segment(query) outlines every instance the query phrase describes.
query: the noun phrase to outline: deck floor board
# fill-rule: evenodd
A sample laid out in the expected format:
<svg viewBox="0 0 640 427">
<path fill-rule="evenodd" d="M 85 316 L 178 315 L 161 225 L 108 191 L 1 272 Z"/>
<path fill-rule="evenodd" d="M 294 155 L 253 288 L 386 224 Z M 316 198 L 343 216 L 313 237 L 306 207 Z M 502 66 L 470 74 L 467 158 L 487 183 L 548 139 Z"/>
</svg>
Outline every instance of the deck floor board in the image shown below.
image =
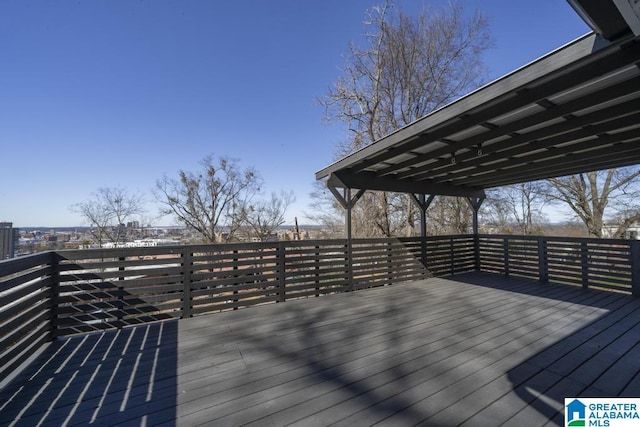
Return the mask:
<svg viewBox="0 0 640 427">
<path fill-rule="evenodd" d="M 640 300 L 614 293 L 541 283 L 527 279 L 480 273 L 468 273 L 445 278 L 435 278 L 342 294 L 293 301 L 61 339 L 54 342 L 11 383 L 0 390 L 0 425 L 116 425 L 121 423 L 171 426 L 220 425 L 436 425 L 556 425 L 562 422 L 563 397 L 577 396 L 640 396 L 640 342 Z"/>
</svg>

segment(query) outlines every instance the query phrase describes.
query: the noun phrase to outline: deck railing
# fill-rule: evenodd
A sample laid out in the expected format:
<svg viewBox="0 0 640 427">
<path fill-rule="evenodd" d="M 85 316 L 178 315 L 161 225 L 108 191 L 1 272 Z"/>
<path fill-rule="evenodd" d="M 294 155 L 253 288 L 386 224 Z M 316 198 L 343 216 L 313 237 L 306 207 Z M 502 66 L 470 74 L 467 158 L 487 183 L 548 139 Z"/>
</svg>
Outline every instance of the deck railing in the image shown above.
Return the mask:
<svg viewBox="0 0 640 427">
<path fill-rule="evenodd" d="M 432 276 L 439 276 L 477 270 L 604 289 L 640 295 L 640 241 L 484 235 L 456 235 L 421 238 L 332 240 L 294 241 L 117 249 L 75 250 L 48 252 L 0 262 L 0 381 L 43 344 L 59 336 L 116 328 L 166 319 L 189 317 L 220 311 L 385 285 Z"/>
<path fill-rule="evenodd" d="M 532 278 L 545 282 L 549 281 L 591 288 L 597 288 L 640 296 L 640 241 L 632 240 L 576 238 L 534 236 L 479 235 L 478 240 L 479 270 Z"/>
</svg>

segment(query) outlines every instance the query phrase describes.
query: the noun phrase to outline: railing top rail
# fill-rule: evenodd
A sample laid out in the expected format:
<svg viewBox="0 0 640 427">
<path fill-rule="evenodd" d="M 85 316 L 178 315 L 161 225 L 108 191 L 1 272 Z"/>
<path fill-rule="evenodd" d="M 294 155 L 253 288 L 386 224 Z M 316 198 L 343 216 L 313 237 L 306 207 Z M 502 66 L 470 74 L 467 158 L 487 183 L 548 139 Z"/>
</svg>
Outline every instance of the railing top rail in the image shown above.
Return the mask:
<svg viewBox="0 0 640 427">
<path fill-rule="evenodd" d="M 79 249 L 48 251 L 6 260 L 0 260 L 0 274 L 10 274 L 43 262 L 50 258 L 53 252 L 61 258 L 70 260 L 98 258 L 113 258 L 135 256 L 150 256 L 164 254 L 180 254 L 187 249 L 191 252 L 205 252 L 239 250 L 254 250 L 274 248 L 284 244 L 288 247 L 296 247 L 336 245 L 346 245 L 347 239 L 314 239 L 312 240 L 264 242 L 224 243 L 144 247 Z M 585 243 L 610 245 L 630 245 L 634 240 L 602 238 L 525 235 L 479 234 L 478 238 L 495 239 L 520 240 L 559 242 Z M 420 241 L 421 237 L 394 237 L 392 238 L 353 238 L 351 243 L 364 244 L 373 244 L 391 242 L 411 242 Z M 426 236 L 426 242 L 452 238 L 459 239 L 476 237 L 472 234 L 455 234 L 450 235 Z"/>
<path fill-rule="evenodd" d="M 570 242 L 579 243 L 583 242 L 590 243 L 616 245 L 627 245 L 635 240 L 588 237 L 572 237 L 550 236 L 528 235 L 516 235 L 494 234 L 480 234 L 479 237 L 484 238 L 508 239 L 515 240 L 544 240 L 554 242 Z"/>
<path fill-rule="evenodd" d="M 17 273 L 27 269 L 51 262 L 53 252 L 49 251 L 38 253 L 0 261 L 0 277 L 6 276 Z"/>
</svg>

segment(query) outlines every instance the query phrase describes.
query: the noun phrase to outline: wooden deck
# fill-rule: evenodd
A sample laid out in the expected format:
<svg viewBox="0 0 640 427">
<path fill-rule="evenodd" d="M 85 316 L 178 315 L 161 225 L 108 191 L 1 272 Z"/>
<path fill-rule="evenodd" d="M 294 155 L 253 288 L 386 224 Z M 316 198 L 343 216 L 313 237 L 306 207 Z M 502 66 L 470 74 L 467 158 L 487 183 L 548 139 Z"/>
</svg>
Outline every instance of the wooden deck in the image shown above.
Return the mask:
<svg viewBox="0 0 640 427">
<path fill-rule="evenodd" d="M 0 425 L 246 425 L 418 425 L 445 426 L 458 425 L 561 425 L 564 396 L 640 396 L 640 300 L 618 294 L 565 286 L 544 285 L 530 280 L 469 272 L 445 279 L 437 278 L 349 293 L 301 300 L 56 340 L 33 364 L 0 391 Z"/>
</svg>

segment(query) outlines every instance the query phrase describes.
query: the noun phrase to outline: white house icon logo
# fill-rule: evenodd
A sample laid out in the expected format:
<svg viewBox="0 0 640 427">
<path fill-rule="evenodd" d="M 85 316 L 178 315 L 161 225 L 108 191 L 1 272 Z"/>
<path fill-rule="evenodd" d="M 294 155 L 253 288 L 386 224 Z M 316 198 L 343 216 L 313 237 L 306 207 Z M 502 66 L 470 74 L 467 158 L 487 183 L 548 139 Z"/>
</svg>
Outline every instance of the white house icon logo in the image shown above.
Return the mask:
<svg viewBox="0 0 640 427">
<path fill-rule="evenodd" d="M 586 405 L 579 400 L 575 399 L 566 406 L 567 424 L 568 427 L 575 427 L 579 426 L 581 427 L 585 426 L 586 414 Z"/>
</svg>

